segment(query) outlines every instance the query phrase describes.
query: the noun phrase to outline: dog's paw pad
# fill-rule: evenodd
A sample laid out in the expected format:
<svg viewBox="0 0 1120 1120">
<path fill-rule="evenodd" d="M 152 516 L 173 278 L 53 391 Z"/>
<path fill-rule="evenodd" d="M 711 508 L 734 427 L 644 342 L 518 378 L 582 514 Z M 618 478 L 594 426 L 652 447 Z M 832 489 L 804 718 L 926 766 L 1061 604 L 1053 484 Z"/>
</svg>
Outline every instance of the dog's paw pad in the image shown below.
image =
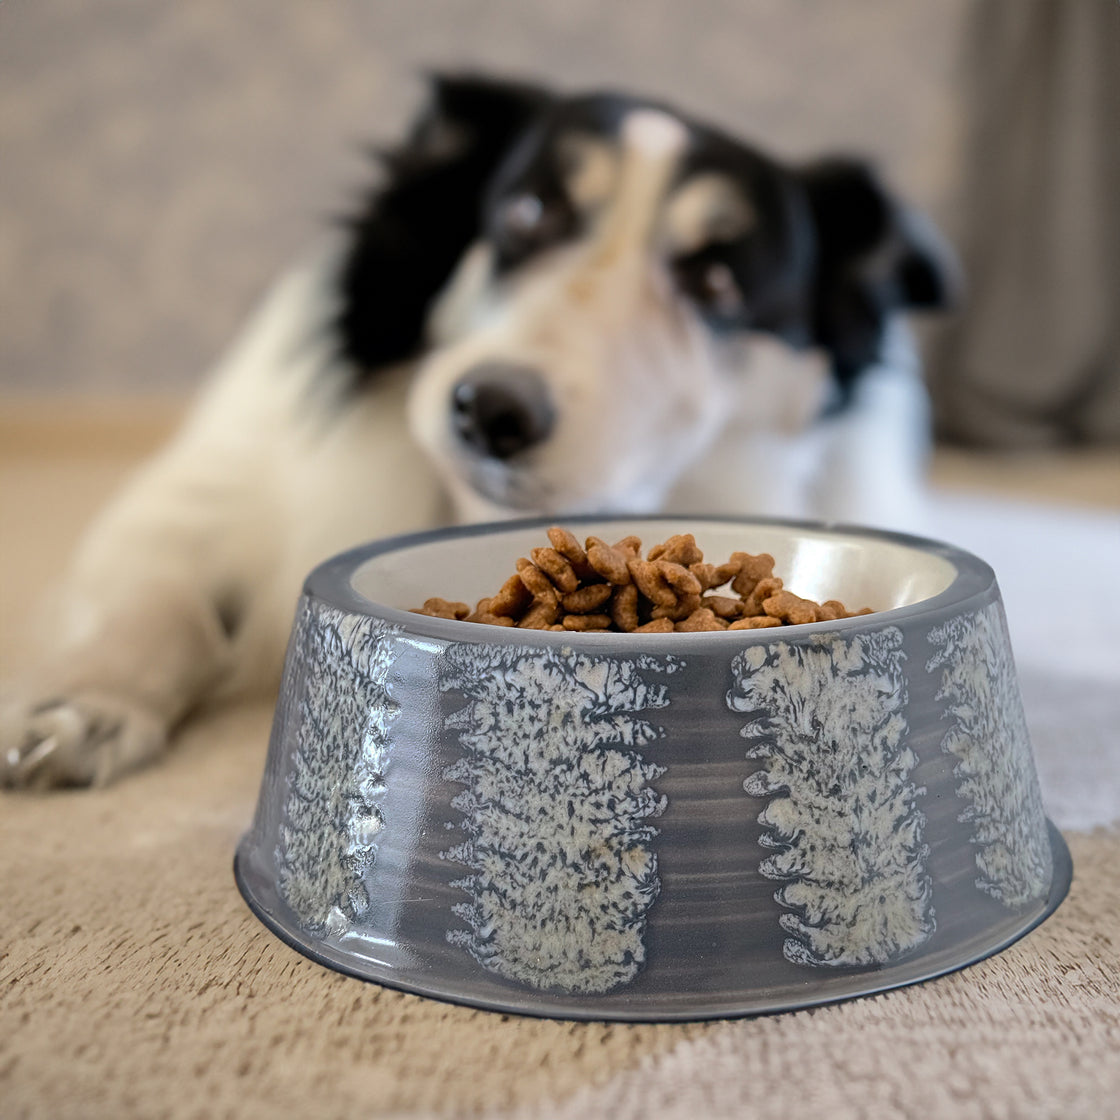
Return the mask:
<svg viewBox="0 0 1120 1120">
<path fill-rule="evenodd" d="M 35 789 L 96 786 L 105 784 L 161 752 L 166 741 L 166 726 L 156 717 L 132 701 L 94 693 L 80 693 L 74 696 L 45 698 L 31 703 L 7 700 L 0 704 L 0 787 Z"/>
</svg>

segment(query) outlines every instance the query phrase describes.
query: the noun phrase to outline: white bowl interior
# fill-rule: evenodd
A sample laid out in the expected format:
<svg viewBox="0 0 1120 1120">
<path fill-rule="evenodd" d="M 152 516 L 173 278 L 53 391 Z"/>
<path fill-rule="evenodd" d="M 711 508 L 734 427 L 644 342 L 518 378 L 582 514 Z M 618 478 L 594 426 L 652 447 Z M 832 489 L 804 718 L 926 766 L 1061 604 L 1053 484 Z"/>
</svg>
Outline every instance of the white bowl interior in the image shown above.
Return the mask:
<svg viewBox="0 0 1120 1120">
<path fill-rule="evenodd" d="M 683 518 L 673 519 L 584 522 L 572 528 L 578 538 L 595 535 L 610 542 L 634 533 L 642 539 L 644 550 L 674 534 L 692 532 L 708 561 L 722 563 L 735 551 L 768 552 L 775 557 L 775 572 L 790 591 L 813 600 L 839 599 L 852 611 L 868 606 L 877 611 L 913 604 L 940 594 L 950 586 L 958 570 L 947 558 L 919 548 L 889 540 L 834 531 L 777 525 L 751 525 Z M 354 591 L 373 602 L 404 610 L 420 607 L 430 596 L 463 601 L 473 606 L 480 597 L 493 595 L 516 569 L 516 560 L 548 542 L 546 527 L 510 527 L 481 534 L 435 540 L 388 551 L 370 559 L 355 571 L 351 580 Z"/>
</svg>

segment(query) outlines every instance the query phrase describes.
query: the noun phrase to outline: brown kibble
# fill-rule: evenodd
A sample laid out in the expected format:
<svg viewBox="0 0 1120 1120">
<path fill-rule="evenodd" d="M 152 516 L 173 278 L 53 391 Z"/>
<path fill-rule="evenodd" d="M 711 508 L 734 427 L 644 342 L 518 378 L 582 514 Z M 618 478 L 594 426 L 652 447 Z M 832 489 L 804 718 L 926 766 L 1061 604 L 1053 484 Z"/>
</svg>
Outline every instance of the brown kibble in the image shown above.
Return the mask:
<svg viewBox="0 0 1120 1120">
<path fill-rule="evenodd" d="M 719 580 L 716 565 L 705 562 L 696 562 L 689 565 L 689 569 L 699 582 L 703 591 L 707 591 L 717 587 L 727 580 Z"/>
<path fill-rule="evenodd" d="M 692 612 L 684 619 L 676 623 L 675 629 L 679 632 L 696 632 L 713 631 L 727 629 L 727 622 L 719 618 L 709 608 L 699 608 Z"/>
<path fill-rule="evenodd" d="M 631 632 L 637 630 L 640 624 L 638 609 L 639 592 L 635 584 L 631 583 L 624 586 L 619 587 L 614 591 L 610 608 L 611 617 L 618 629 L 624 632 Z"/>
<path fill-rule="evenodd" d="M 739 573 L 739 566 L 733 562 L 729 561 L 716 566 L 716 574 L 719 580 L 716 587 L 728 582 Z"/>
<path fill-rule="evenodd" d="M 743 611 L 743 604 L 741 600 L 727 596 L 713 595 L 707 595 L 701 601 L 701 606 L 711 610 L 717 617 L 727 620 L 733 620 L 739 618 Z"/>
<path fill-rule="evenodd" d="M 651 613 L 651 618 L 668 617 L 677 622 L 687 618 L 700 607 L 701 583 L 694 574 L 682 565 L 662 558 L 653 561 L 660 572 L 663 580 L 674 591 L 675 601 L 671 604 L 659 604 Z"/>
<path fill-rule="evenodd" d="M 663 543 L 651 548 L 646 558 L 652 561 L 662 559 L 679 565 L 686 566 L 701 562 L 704 555 L 697 545 L 693 533 L 672 535 Z"/>
<path fill-rule="evenodd" d="M 738 630 L 768 628 L 782 625 L 781 620 L 770 616 L 762 615 L 740 619 L 729 624 L 728 630 Z"/>
<path fill-rule="evenodd" d="M 414 609 L 410 612 L 439 618 L 459 620 L 465 619 L 471 612 L 468 604 L 457 601 L 451 601 L 437 597 L 433 597 L 426 600 L 422 607 Z"/>
<path fill-rule="evenodd" d="M 585 549 L 571 532 L 555 525 L 548 530 L 549 539 L 553 547 L 571 565 L 580 582 L 595 582 L 600 578 L 589 563 Z"/>
<path fill-rule="evenodd" d="M 624 553 L 628 556 L 640 556 L 642 543 L 640 538 L 632 534 L 621 539 L 613 545 L 614 549 Z"/>
<path fill-rule="evenodd" d="M 554 590 L 550 589 L 551 597 L 543 596 L 537 598 L 518 624 L 519 628 L 532 629 L 545 629 L 558 621 L 560 613 L 559 601 Z"/>
<path fill-rule="evenodd" d="M 706 562 L 692 534 L 677 534 L 652 547 L 644 560 L 640 538 L 630 535 L 612 545 L 589 535 L 584 547 L 570 530 L 554 525 L 547 530 L 551 547 L 540 547 L 516 561 L 516 571 L 492 598 L 481 598 L 472 612 L 467 604 L 433 597 L 414 613 L 484 624 L 574 633 L 621 632 L 658 633 L 756 629 L 842 619 L 872 613 L 868 607 L 852 613 L 837 599 L 818 604 L 784 589 L 782 579 L 773 575 L 774 558 L 768 553 L 735 552 L 724 565 Z M 710 592 L 729 583 L 738 596 Z"/>
<path fill-rule="evenodd" d="M 589 564 L 599 575 L 610 583 L 617 585 L 629 583 L 631 578 L 628 568 L 626 555 L 596 537 L 588 537 L 587 542 L 587 555 Z"/>
<path fill-rule="evenodd" d="M 517 624 L 513 618 L 505 615 L 500 615 L 490 612 L 476 612 L 468 621 L 500 626 L 511 627 Z"/>
<path fill-rule="evenodd" d="M 562 620 L 562 625 L 565 630 L 574 631 L 608 630 L 612 621 L 611 616 L 607 614 L 594 613 L 579 615 L 567 615 Z"/>
<path fill-rule="evenodd" d="M 795 625 L 817 622 L 817 605 L 811 601 L 802 598 L 787 590 L 782 590 L 764 600 L 762 606 L 767 615 Z"/>
<path fill-rule="evenodd" d="M 542 570 L 559 592 L 568 593 L 576 590 L 580 582 L 572 566 L 559 552 L 552 548 L 534 548 L 530 554 L 534 563 Z"/>
<path fill-rule="evenodd" d="M 768 552 L 755 555 L 744 552 L 734 552 L 729 563 L 738 565 L 738 574 L 732 579 L 732 590 L 744 598 L 750 595 L 761 580 L 772 577 L 775 560 Z"/>
<path fill-rule="evenodd" d="M 770 577 L 759 581 L 750 595 L 743 599 L 743 612 L 745 616 L 757 616 L 765 613 L 763 609 L 763 601 L 767 598 L 776 594 L 783 589 L 782 579 L 776 577 Z"/>
<path fill-rule="evenodd" d="M 533 600 L 532 594 L 518 573 L 508 578 L 499 591 L 489 602 L 489 611 L 494 614 L 514 618 L 520 618 Z"/>
<path fill-rule="evenodd" d="M 836 600 L 828 600 L 817 606 L 817 621 L 832 621 L 847 617 L 847 613 L 846 609 L 842 603 Z"/>
<path fill-rule="evenodd" d="M 687 593 L 679 596 L 673 604 L 664 606 L 655 607 L 650 614 L 651 619 L 666 617 L 676 622 L 686 618 L 701 607 L 701 597 L 699 593 Z"/>
<path fill-rule="evenodd" d="M 694 574 L 681 564 L 661 558 L 655 561 L 665 580 L 679 595 L 699 595 L 703 589 L 699 580 Z"/>
<path fill-rule="evenodd" d="M 663 572 L 656 561 L 644 561 L 639 558 L 634 558 L 629 561 L 629 571 L 640 592 L 657 607 L 672 607 L 676 605 L 677 595 L 665 580 Z"/>
<path fill-rule="evenodd" d="M 683 617 L 687 617 L 702 607 L 702 601 L 699 592 L 693 593 L 682 594 L 678 601 L 678 610 Z"/>
<path fill-rule="evenodd" d="M 649 622 L 636 628 L 635 633 L 672 633 L 675 628 L 674 624 L 670 619 L 664 618 L 660 618 Z"/>
<path fill-rule="evenodd" d="M 586 559 L 586 553 L 576 537 L 570 531 L 558 526 L 549 527 L 547 532 L 551 545 L 556 551 L 573 565 Z"/>
<path fill-rule="evenodd" d="M 582 587 L 561 597 L 561 604 L 566 611 L 578 614 L 583 614 L 595 611 L 606 604 L 614 592 L 613 585 L 606 583 L 599 583 Z"/>
<path fill-rule="evenodd" d="M 716 581 L 716 565 L 702 559 L 699 563 L 689 563 L 689 571 L 699 580 L 701 589 L 708 592 L 714 587 L 719 587 Z"/>
<path fill-rule="evenodd" d="M 492 598 L 484 598 L 479 600 L 473 612 L 466 617 L 465 621 L 472 622 L 477 622 L 482 614 L 490 612 L 492 602 Z"/>
<path fill-rule="evenodd" d="M 534 598 L 546 597 L 550 593 L 555 595 L 555 589 L 548 577 L 531 561 L 525 558 L 520 558 L 517 562 L 518 575 L 526 588 Z"/>
</svg>

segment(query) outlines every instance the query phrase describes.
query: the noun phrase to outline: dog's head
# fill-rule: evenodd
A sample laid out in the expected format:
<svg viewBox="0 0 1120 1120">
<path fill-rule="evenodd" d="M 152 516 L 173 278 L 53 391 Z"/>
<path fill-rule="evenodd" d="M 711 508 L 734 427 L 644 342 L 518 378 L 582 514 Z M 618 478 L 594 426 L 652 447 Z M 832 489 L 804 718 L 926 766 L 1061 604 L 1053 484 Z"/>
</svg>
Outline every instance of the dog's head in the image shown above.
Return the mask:
<svg viewBox="0 0 1120 1120">
<path fill-rule="evenodd" d="M 441 469 L 462 511 L 475 516 L 513 510 L 559 512 L 653 508 L 731 415 L 749 412 L 763 423 L 806 422 L 822 407 L 826 391 L 841 400 L 863 369 L 876 361 L 886 320 L 899 307 L 939 307 L 947 296 L 947 270 L 936 234 L 885 191 L 866 164 L 848 159 L 788 168 L 719 131 L 653 102 L 614 94 L 562 97 L 531 86 L 473 78 L 436 78 L 429 106 L 402 147 L 384 156 L 388 177 L 356 223 L 342 275 L 341 339 L 354 368 L 370 373 L 405 360 L 419 361 L 410 404 L 412 433 Z M 826 357 L 827 386 L 805 370 L 765 384 L 752 381 L 751 353 L 763 339 Z"/>
</svg>

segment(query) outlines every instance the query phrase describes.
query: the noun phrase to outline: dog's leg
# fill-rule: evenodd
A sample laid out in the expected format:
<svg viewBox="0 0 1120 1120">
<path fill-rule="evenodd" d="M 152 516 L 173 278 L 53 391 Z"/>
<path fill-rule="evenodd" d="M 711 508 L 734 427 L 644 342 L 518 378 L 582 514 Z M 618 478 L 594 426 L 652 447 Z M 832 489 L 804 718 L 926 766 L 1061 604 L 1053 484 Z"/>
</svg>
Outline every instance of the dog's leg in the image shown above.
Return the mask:
<svg viewBox="0 0 1120 1120">
<path fill-rule="evenodd" d="M 925 475 L 931 441 L 929 406 L 916 347 L 909 329 L 899 316 L 886 329 L 881 363 L 862 374 L 854 389 L 853 400 L 841 414 L 823 421 L 817 434 L 820 452 L 812 498 L 815 517 L 911 532 L 925 532 L 927 519 Z"/>
<path fill-rule="evenodd" d="M 36 633 L 42 652 L 0 696 L 0 785 L 12 787 L 102 784 L 160 754 L 176 721 L 217 686 L 234 686 L 244 671 L 246 642 L 261 648 L 283 641 L 261 631 L 276 628 L 277 574 L 288 548 L 281 497 L 276 493 L 275 463 L 289 468 L 295 397 L 306 389 L 306 379 L 291 366 L 314 302 L 315 285 L 307 275 L 296 274 L 277 287 L 221 367 L 180 436 L 102 514 L 84 540 L 65 578 L 49 597 Z"/>
<path fill-rule="evenodd" d="M 221 366 L 181 434 L 102 515 L 86 538 L 41 627 L 47 656 L 0 700 L 0 786 L 99 785 L 161 753 L 175 724 L 202 699 L 275 686 L 301 580 L 317 561 L 366 539 L 436 525 L 448 516 L 439 482 L 410 439 L 404 420 L 410 368 L 381 371 L 372 388 L 346 396 L 328 330 L 333 294 L 330 258 L 292 274 L 276 288 Z"/>
<path fill-rule="evenodd" d="M 231 562 L 233 503 L 211 463 L 191 469 L 181 453 L 154 465 L 104 514 L 87 537 L 62 584 L 48 600 L 37 635 L 43 648 L 37 663 L 10 691 L 0 708 L 0 781 L 9 786 L 101 784 L 160 753 L 172 725 L 228 671 L 237 600 L 236 564 Z"/>
</svg>

